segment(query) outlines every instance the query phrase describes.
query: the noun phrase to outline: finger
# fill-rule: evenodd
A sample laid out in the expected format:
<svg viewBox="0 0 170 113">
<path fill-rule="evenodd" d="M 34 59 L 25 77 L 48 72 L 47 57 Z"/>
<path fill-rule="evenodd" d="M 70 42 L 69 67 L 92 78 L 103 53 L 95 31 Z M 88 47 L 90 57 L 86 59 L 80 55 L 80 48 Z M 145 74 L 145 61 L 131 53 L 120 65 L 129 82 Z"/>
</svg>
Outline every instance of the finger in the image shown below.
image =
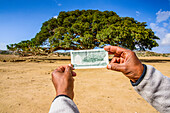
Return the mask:
<svg viewBox="0 0 170 113">
<path fill-rule="evenodd" d="M 114 54 L 112 52 L 108 52 L 108 54 Z"/>
<path fill-rule="evenodd" d="M 76 76 L 76 73 L 73 71 L 72 70 L 76 70 L 75 69 L 72 64 L 67 65 L 71 67 L 71 71 L 72 75 L 72 76 Z"/>
<path fill-rule="evenodd" d="M 69 66 L 73 69 L 71 70 L 75 70 L 75 67 L 74 69 L 73 64 L 69 64 Z"/>
<path fill-rule="evenodd" d="M 64 66 L 60 66 L 60 69 L 63 73 L 65 71 L 65 67 Z"/>
<path fill-rule="evenodd" d="M 75 77 L 77 75 L 73 70 L 72 72 L 72 76 Z"/>
<path fill-rule="evenodd" d="M 113 57 L 110 63 L 116 63 L 116 59 L 118 58 L 114 57 Z"/>
<path fill-rule="evenodd" d="M 67 76 L 72 76 L 72 70 L 70 66 L 68 64 L 65 69 L 65 72 Z"/>
<path fill-rule="evenodd" d="M 116 54 L 115 52 L 114 57 L 120 57 L 122 55 L 120 54 Z"/>
<path fill-rule="evenodd" d="M 60 72 L 64 72 L 65 68 L 62 66 L 58 67 L 55 71 Z"/>
<path fill-rule="evenodd" d="M 76 76 L 76 73 L 73 71 L 72 70 L 76 70 L 75 69 L 72 64 L 69 64 L 70 68 L 71 67 L 72 76 L 74 76 L 72 77 Z"/>
<path fill-rule="evenodd" d="M 110 62 L 113 63 L 123 63 L 124 61 L 124 59 L 120 57 L 113 57 L 112 61 Z"/>
<path fill-rule="evenodd" d="M 118 60 L 121 58 L 117 57 L 113 57 L 111 61 L 111 63 L 117 63 L 121 60 Z"/>
<path fill-rule="evenodd" d="M 125 60 L 122 58 L 120 58 L 120 63 L 124 63 Z"/>
<path fill-rule="evenodd" d="M 111 63 L 107 65 L 107 69 L 113 70 L 116 71 L 125 72 L 125 64 Z"/>
<path fill-rule="evenodd" d="M 62 71 L 65 71 L 66 67 L 69 66 L 71 67 L 71 70 L 75 70 L 75 69 L 72 64 L 68 64 L 68 65 L 61 66 L 64 68 L 61 69 L 65 69 Z"/>
<path fill-rule="evenodd" d="M 109 53 L 116 54 L 120 55 L 122 52 L 126 51 L 126 49 L 116 46 L 105 46 L 104 49 L 105 50 L 109 52 Z"/>
</svg>

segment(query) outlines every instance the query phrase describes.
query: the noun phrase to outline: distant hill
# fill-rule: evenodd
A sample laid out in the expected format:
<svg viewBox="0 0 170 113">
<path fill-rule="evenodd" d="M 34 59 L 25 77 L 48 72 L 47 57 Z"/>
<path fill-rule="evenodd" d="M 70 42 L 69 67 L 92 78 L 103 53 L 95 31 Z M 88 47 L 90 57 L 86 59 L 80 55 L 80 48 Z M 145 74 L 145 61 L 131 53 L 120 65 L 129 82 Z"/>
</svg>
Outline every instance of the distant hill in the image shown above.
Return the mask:
<svg viewBox="0 0 170 113">
<path fill-rule="evenodd" d="M 135 51 L 136 55 L 139 57 L 145 57 L 156 56 L 160 57 L 158 56 L 165 57 L 170 57 L 170 53 L 159 53 L 148 51 Z"/>
<path fill-rule="evenodd" d="M 8 50 L 0 50 L 0 54 L 13 54 L 13 52 Z"/>
</svg>

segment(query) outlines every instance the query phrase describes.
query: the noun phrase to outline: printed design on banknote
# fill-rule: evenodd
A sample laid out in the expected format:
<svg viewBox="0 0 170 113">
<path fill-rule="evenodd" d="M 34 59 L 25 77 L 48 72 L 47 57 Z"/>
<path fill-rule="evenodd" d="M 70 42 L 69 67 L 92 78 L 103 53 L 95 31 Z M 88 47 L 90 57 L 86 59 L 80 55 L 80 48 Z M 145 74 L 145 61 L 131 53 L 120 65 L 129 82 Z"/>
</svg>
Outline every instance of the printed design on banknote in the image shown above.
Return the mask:
<svg viewBox="0 0 170 113">
<path fill-rule="evenodd" d="M 78 69 L 85 68 L 101 68 L 106 67 L 109 61 L 108 60 L 108 52 L 103 49 L 95 49 L 91 50 L 79 50 L 71 51 L 71 63 L 73 64 L 74 68 Z"/>
</svg>

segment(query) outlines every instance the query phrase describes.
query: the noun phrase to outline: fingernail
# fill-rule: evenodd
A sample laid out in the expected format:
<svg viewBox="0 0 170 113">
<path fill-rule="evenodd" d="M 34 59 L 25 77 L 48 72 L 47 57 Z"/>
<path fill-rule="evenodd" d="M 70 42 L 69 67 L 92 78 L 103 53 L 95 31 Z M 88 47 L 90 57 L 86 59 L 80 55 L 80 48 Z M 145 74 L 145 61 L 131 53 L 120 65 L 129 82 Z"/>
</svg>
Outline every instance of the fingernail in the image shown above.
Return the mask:
<svg viewBox="0 0 170 113">
<path fill-rule="evenodd" d="M 72 67 L 71 63 L 70 65 L 69 63 L 68 66 Z"/>
<path fill-rule="evenodd" d="M 111 69 L 111 65 L 109 63 L 107 66 L 108 69 Z"/>
</svg>

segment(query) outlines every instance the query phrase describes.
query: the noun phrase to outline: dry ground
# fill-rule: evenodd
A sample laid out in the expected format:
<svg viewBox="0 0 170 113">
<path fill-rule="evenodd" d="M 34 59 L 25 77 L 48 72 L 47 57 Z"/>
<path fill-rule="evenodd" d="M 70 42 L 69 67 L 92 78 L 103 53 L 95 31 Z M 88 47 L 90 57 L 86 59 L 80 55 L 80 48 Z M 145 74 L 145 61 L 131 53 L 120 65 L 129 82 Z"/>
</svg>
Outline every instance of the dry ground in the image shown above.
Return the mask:
<svg viewBox="0 0 170 113">
<path fill-rule="evenodd" d="M 52 62 L 25 62 L 27 61 L 21 62 L 0 62 L 0 113 L 47 113 L 49 110 L 52 101 L 55 96 L 55 92 L 51 80 L 51 72 L 56 68 L 61 65 L 65 65 L 71 62 L 68 60 L 56 60 Z M 103 68 L 101 69 L 87 69 L 75 70 L 77 77 L 75 77 L 75 96 L 74 101 L 78 107 L 81 113 L 136 113 L 134 112 L 141 113 L 157 113 L 157 111 L 153 108 L 142 98 L 135 92 L 128 79 L 118 72 L 112 71 Z M 170 58 L 160 58 L 142 58 L 145 64 L 148 64 L 153 66 L 160 71 L 165 75 L 170 77 Z"/>
</svg>

